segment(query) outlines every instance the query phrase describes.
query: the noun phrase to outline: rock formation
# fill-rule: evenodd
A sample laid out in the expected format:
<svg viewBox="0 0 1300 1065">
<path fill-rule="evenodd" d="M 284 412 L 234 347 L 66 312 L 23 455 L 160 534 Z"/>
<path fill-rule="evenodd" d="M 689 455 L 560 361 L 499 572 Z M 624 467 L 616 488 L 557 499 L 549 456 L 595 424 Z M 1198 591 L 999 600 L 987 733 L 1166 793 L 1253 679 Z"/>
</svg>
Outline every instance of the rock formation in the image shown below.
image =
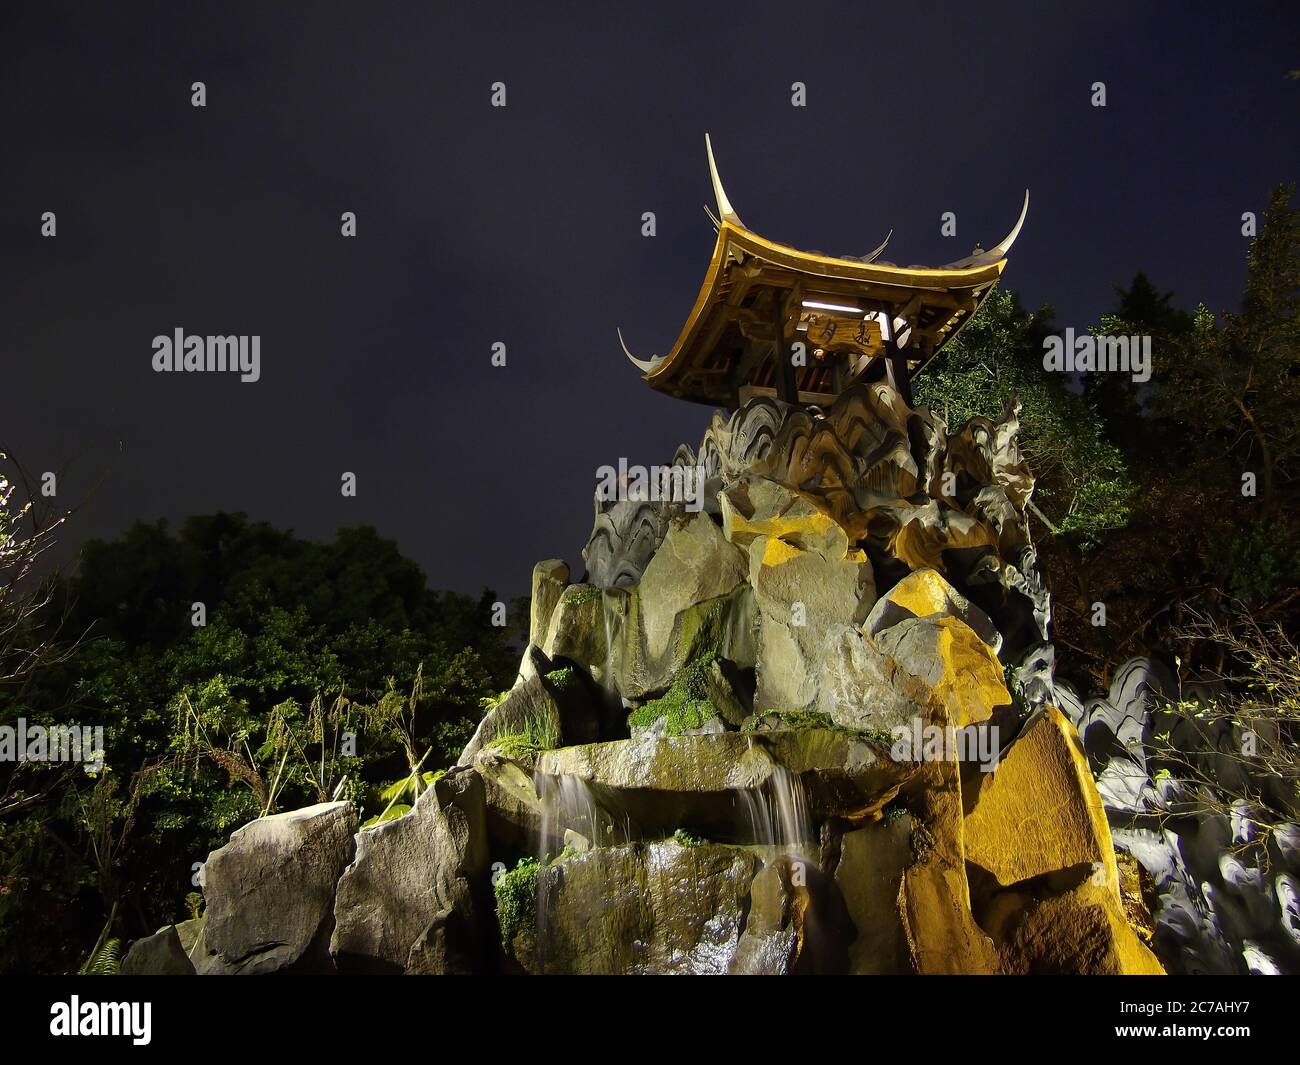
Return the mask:
<svg viewBox="0 0 1300 1065">
<path fill-rule="evenodd" d="M 209 860 L 206 927 L 166 930 L 133 950 L 134 967 L 175 966 L 178 941 L 199 971 L 245 972 L 326 967 L 362 972 L 693 973 L 1154 973 L 1162 969 L 1133 927 L 1108 821 L 1077 732 L 1052 702 L 1049 608 L 1024 515 L 1034 483 L 1016 447 L 1016 411 L 950 432 L 942 420 L 879 383 L 850 387 L 826 411 L 757 398 L 712 421 L 697 452 L 680 447 L 673 464 L 703 470 L 703 508 L 672 499 L 599 499 L 582 582 L 561 561 L 540 562 L 533 574 L 531 632 L 515 687 L 483 720 L 458 762 L 401 819 L 356 831 L 352 814 L 332 805 L 254 822 Z"/>
<path fill-rule="evenodd" d="M 1171 675 L 1158 663 L 1142 658 L 1129 661 L 1115 673 L 1108 695 L 1082 699 L 1066 684 L 1057 685 L 1058 701 L 1083 738 L 1117 846 L 1135 860 L 1153 898 L 1154 948 L 1172 972 L 1192 974 L 1300 974 L 1300 825 L 1288 821 L 1267 830 L 1256 823 L 1248 806 L 1238 800 L 1227 814 L 1216 814 L 1199 801 L 1194 786 L 1172 775 L 1154 772 L 1150 745 L 1154 733 L 1173 730 L 1170 740 L 1189 758 L 1201 761 L 1205 779 L 1229 782 L 1243 772 L 1243 760 L 1229 753 L 1242 749 L 1230 723 L 1219 722 L 1209 742 L 1164 708 L 1170 698 L 1205 699 L 1214 693 L 1204 684 L 1183 685 L 1179 693 Z"/>
</svg>

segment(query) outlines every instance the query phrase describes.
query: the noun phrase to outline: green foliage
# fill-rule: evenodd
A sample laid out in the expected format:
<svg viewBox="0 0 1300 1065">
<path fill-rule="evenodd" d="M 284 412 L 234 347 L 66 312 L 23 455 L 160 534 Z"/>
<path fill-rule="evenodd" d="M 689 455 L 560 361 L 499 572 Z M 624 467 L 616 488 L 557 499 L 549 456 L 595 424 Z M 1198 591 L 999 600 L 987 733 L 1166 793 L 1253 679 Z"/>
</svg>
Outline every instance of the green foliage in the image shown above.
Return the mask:
<svg viewBox="0 0 1300 1065">
<path fill-rule="evenodd" d="M 601 589 L 590 585 L 584 585 L 564 596 L 563 603 L 568 606 L 580 606 L 600 598 L 602 594 Z"/>
<path fill-rule="evenodd" d="M 382 811 L 362 822 L 361 827 L 365 828 L 398 819 L 411 811 L 411 804 L 395 803 L 388 806 Z"/>
<path fill-rule="evenodd" d="M 120 955 L 121 941 L 116 938 L 110 938 L 97 946 L 85 963 L 79 971 L 80 975 L 120 975 Z"/>
<path fill-rule="evenodd" d="M 195 920 L 202 918 L 204 907 L 204 899 L 201 893 L 197 892 L 189 892 L 185 898 L 185 905 L 190 919 Z"/>
<path fill-rule="evenodd" d="M 410 812 L 419 796 L 445 774 L 445 769 L 420 773 L 414 772 L 378 791 L 378 798 L 384 805 L 381 811 L 362 822 L 361 828 L 367 827 L 397 819 Z M 409 802 L 398 802 L 403 798 L 409 798 Z"/>
<path fill-rule="evenodd" d="M 570 666 L 554 670 L 545 675 L 546 679 L 551 685 L 557 694 L 561 695 L 574 691 L 579 682 L 575 668 Z"/>
<path fill-rule="evenodd" d="M 672 840 L 684 847 L 694 848 L 706 845 L 707 841 L 705 838 L 694 834 L 683 828 L 680 828 L 673 833 Z"/>
<path fill-rule="evenodd" d="M 14 719 L 104 727 L 106 771 L 118 792 L 91 803 L 94 782 L 65 766 L 0 766 L 0 799 L 33 804 L 0 821 L 0 970 L 57 972 L 76 967 L 73 943 L 93 935 L 115 901 L 126 939 L 149 933 L 184 911 L 193 865 L 227 840 L 231 831 L 263 813 L 340 797 L 380 810 L 379 789 L 405 776 L 426 749 L 429 772 L 454 761 L 481 717 L 480 700 L 510 683 L 516 672 L 515 628 L 490 624 L 491 591 L 479 599 L 428 590 L 419 569 L 371 529 L 341 530 L 332 542 L 312 543 L 236 514 L 186 519 L 174 534 L 163 523 L 135 525 L 118 540 L 86 544 L 77 577 L 58 586 L 47 618 L 84 637 L 74 651 L 36 676 L 21 692 L 0 686 L 0 724 Z M 191 624 L 195 602 L 206 606 L 206 626 Z"/>
<path fill-rule="evenodd" d="M 524 858 L 519 861 L 514 869 L 501 876 L 494 888 L 498 924 L 503 947 L 509 951 L 516 935 L 523 931 L 534 931 L 536 926 L 538 876 L 541 869 L 536 858 Z"/>
<path fill-rule="evenodd" d="M 647 702 L 633 711 L 628 718 L 628 724 L 640 728 L 650 727 L 662 716 L 665 720 L 665 735 L 680 736 L 688 731 L 700 728 L 718 713 L 708 698 L 707 671 L 717 656 L 712 651 L 693 661 L 682 669 L 667 692 L 660 698 Z"/>
<path fill-rule="evenodd" d="M 548 715 L 536 713 L 526 715 L 518 730 L 495 737 L 489 746 L 498 750 L 506 757 L 512 759 L 523 759 L 560 746 L 562 741 L 556 721 Z"/>
<path fill-rule="evenodd" d="M 1163 415 L 1195 430 L 1187 434 L 1188 443 L 1204 454 L 1230 453 L 1241 467 L 1258 473 L 1261 483 L 1261 501 L 1267 517 L 1277 509 L 1279 484 L 1293 476 L 1300 453 L 1300 403 L 1296 400 L 1300 379 L 1300 212 L 1290 206 L 1295 187 L 1283 184 L 1274 190 L 1257 236 L 1250 243 L 1247 258 L 1248 274 L 1240 312 L 1223 314 L 1218 324 L 1204 307 L 1164 372 L 1156 406 Z"/>
<path fill-rule="evenodd" d="M 120 975 L 121 943 L 119 939 L 110 935 L 116 910 L 110 916 L 86 960 L 79 969 L 79 975 Z"/>
<path fill-rule="evenodd" d="M 511 689 L 507 688 L 500 691 L 494 694 L 481 697 L 479 701 L 480 708 L 484 715 L 494 709 L 502 703 L 510 693 Z"/>
<path fill-rule="evenodd" d="M 1209 563 L 1219 575 L 1225 590 L 1229 595 L 1247 604 L 1261 603 L 1280 592 L 1300 586 L 1300 536 L 1284 524 L 1259 521 L 1253 521 L 1243 527 L 1224 530 L 1211 545 Z"/>
<path fill-rule="evenodd" d="M 391 802 L 408 795 L 412 801 L 445 774 L 445 769 L 440 769 L 419 774 L 412 774 L 382 789 L 379 793 L 380 799 L 386 802 Z"/>
<path fill-rule="evenodd" d="M 1065 537 L 1087 549 L 1098 545 L 1106 531 L 1124 526 L 1129 516 L 1133 488 L 1122 453 L 1107 437 L 1103 421 L 1089 401 L 1068 389 L 1064 375 L 1047 373 L 1043 368 L 1043 340 L 1054 332 L 1049 309 L 1034 315 L 1023 310 L 1014 294 L 998 290 L 991 294 L 969 324 L 915 383 L 916 400 L 940 414 L 954 432 L 973 417 L 999 418 L 1015 398 L 1021 401 L 1019 446 L 1038 482 L 1033 501 L 1048 535 Z"/>
<path fill-rule="evenodd" d="M 1121 374 L 1095 374 L 1084 379 L 1087 396 L 1098 408 L 1114 441 L 1120 446 L 1137 489 L 1125 527 L 1105 530 L 1099 538 L 1104 550 L 1083 554 L 1058 539 L 1039 540 L 1039 561 L 1051 590 L 1058 673 L 1104 689 L 1118 663 L 1139 653 L 1187 654 L 1186 669 L 1220 671 L 1219 651 L 1185 646 L 1175 633 L 1188 614 L 1253 615 L 1293 630 L 1300 626 L 1296 546 L 1300 520 L 1300 214 L 1291 205 L 1292 188 L 1276 188 L 1247 254 L 1248 275 L 1239 310 L 1214 313 L 1203 304 L 1186 311 L 1139 274 L 1094 331 L 1152 336 L 1152 378 L 1140 387 Z M 1092 625 L 1091 610 L 1096 601 L 1107 604 L 1107 625 Z M 1243 475 L 1248 473 L 1256 494 L 1243 494 Z"/>
<path fill-rule="evenodd" d="M 1163 374 L 1194 328 L 1194 315 L 1173 305 L 1173 293 L 1159 291 L 1144 273 L 1138 271 L 1128 288 L 1116 287 L 1119 303 L 1113 312 L 1102 316 L 1092 334 L 1111 336 L 1147 336 L 1151 337 L 1153 382 L 1138 386 L 1124 373 L 1096 373 L 1084 375 L 1082 382 L 1085 396 L 1101 416 L 1107 437 L 1119 447 L 1130 465 L 1149 466 L 1176 455 L 1184 443 L 1176 427 L 1151 417 L 1151 403 Z"/>
</svg>

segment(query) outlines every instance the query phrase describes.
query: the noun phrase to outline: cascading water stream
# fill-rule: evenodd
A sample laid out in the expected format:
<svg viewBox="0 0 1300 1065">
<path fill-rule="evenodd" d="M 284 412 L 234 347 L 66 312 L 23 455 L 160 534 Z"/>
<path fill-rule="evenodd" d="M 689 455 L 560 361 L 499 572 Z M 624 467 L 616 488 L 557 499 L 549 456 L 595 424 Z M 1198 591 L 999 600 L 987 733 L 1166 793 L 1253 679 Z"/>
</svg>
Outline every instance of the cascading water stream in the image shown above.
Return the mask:
<svg viewBox="0 0 1300 1065">
<path fill-rule="evenodd" d="M 771 934 L 760 952 L 749 959 L 745 973 L 785 972 L 793 957 L 814 965 L 825 933 L 819 930 L 820 916 L 819 886 L 822 881 L 819 848 L 814 831 L 806 788 L 801 776 L 777 764 L 761 786 L 740 791 L 737 795 L 753 841 L 759 847 L 764 863 L 778 869 L 786 908 L 781 933 Z"/>
<path fill-rule="evenodd" d="M 750 829 L 753 842 L 773 849 L 778 853 L 809 862 L 813 861 L 816 847 L 806 791 L 800 777 L 781 766 L 774 766 L 770 775 L 761 787 L 742 790 L 738 794 Z"/>
<path fill-rule="evenodd" d="M 607 694 L 614 694 L 616 690 L 613 667 L 614 659 L 614 625 L 611 618 L 611 608 L 608 595 L 601 593 L 601 604 L 605 643 L 605 658 L 601 681 Z"/>
<path fill-rule="evenodd" d="M 630 824 L 621 824 L 602 806 L 586 781 L 574 775 L 554 776 L 538 772 L 534 776 L 534 785 L 540 801 L 541 812 L 536 854 L 540 869 L 537 881 L 536 950 L 541 971 L 545 971 L 549 878 L 547 874 L 548 865 L 573 844 L 583 851 L 589 847 L 608 846 L 627 841 L 631 836 Z"/>
</svg>

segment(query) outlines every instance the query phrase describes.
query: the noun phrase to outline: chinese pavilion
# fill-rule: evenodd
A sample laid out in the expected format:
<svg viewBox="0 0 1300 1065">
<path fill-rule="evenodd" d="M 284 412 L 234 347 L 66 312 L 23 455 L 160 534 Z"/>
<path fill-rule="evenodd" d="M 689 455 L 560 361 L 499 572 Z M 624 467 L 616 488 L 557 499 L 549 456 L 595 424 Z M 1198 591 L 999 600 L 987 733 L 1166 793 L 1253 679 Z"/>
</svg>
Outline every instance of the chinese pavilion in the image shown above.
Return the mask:
<svg viewBox="0 0 1300 1065">
<path fill-rule="evenodd" d="M 772 395 L 785 402 L 825 405 L 849 385 L 886 378 L 911 406 L 910 379 L 964 326 L 992 290 L 1006 265 L 1006 256 L 1024 224 L 1030 196 L 1027 190 L 1019 219 L 1005 239 L 987 251 L 977 248 L 969 257 L 940 267 L 900 266 L 879 259 L 889 240 L 861 258 L 806 252 L 766 239 L 745 226 L 726 196 L 707 134 L 706 149 L 718 211 L 713 220 L 718 236 L 703 285 L 676 343 L 667 355 L 641 360 L 622 347 L 653 389 L 687 400 L 734 409 L 754 395 Z"/>
</svg>

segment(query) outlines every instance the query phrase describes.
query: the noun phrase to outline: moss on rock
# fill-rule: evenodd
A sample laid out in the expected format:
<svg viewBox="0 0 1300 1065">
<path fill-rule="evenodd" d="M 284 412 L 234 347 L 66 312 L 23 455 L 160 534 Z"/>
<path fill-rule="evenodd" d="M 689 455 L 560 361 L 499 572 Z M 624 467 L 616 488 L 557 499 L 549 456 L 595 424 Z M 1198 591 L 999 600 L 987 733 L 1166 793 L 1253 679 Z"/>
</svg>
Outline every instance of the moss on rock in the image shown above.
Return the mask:
<svg viewBox="0 0 1300 1065">
<path fill-rule="evenodd" d="M 589 585 L 576 586 L 563 596 L 563 604 L 571 607 L 584 605 L 587 603 L 601 598 L 602 592 L 600 588 Z"/>
<path fill-rule="evenodd" d="M 708 720 L 720 715 L 709 699 L 707 672 L 717 657 L 716 652 L 708 652 L 693 660 L 681 670 L 670 688 L 663 696 L 646 703 L 632 712 L 628 719 L 629 725 L 638 728 L 650 728 L 662 717 L 665 722 L 665 735 L 679 736 L 703 726 Z"/>
<path fill-rule="evenodd" d="M 540 867 L 536 858 L 524 858 L 519 861 L 514 869 L 507 872 L 499 879 L 494 888 L 498 924 L 503 948 L 512 953 L 514 940 L 520 933 L 535 934 L 536 922 L 537 884 Z"/>
</svg>

